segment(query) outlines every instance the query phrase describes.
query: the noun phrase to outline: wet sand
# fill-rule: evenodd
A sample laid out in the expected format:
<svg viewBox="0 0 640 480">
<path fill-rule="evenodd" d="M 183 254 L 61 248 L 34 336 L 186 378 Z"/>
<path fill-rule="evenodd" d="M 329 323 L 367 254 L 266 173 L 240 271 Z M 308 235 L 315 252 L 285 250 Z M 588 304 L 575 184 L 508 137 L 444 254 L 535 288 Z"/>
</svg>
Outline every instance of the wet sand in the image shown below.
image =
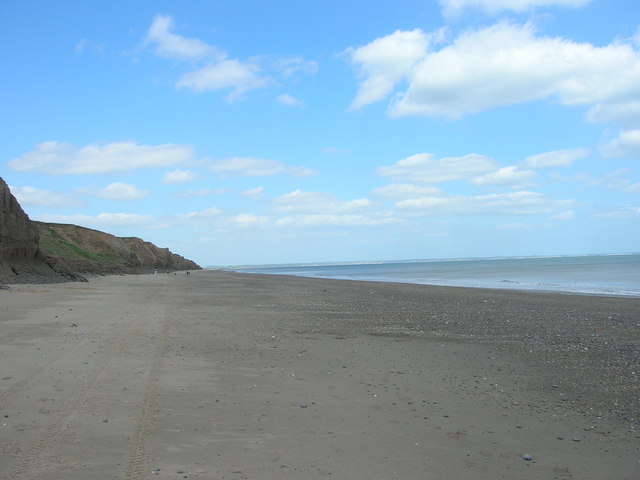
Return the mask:
<svg viewBox="0 0 640 480">
<path fill-rule="evenodd" d="M 85 283 L 15 286 L 0 293 L 0 478 L 15 479 L 313 479 L 328 478 L 371 479 L 637 479 L 640 465 L 640 299 L 547 294 L 254 275 L 205 271 L 186 274 L 100 277 Z"/>
</svg>

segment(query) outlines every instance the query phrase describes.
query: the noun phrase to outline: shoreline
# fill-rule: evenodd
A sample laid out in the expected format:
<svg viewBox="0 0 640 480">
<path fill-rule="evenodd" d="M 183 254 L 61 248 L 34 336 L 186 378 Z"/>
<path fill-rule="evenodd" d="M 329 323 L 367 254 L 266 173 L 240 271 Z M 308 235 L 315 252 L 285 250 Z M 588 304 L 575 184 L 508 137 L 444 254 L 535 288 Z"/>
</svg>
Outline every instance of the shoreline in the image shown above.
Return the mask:
<svg viewBox="0 0 640 480">
<path fill-rule="evenodd" d="M 424 478 L 425 471 L 434 478 L 536 478 L 634 479 L 640 461 L 640 357 L 640 299 L 295 277 L 207 270 L 185 275 L 132 275 L 91 278 L 88 283 L 13 286 L 0 292 L 0 413 L 3 417 L 0 444 L 6 461 L 0 462 L 0 476 L 11 480 L 97 478 L 290 478 Z"/>
<path fill-rule="evenodd" d="M 550 294 L 604 297 L 619 298 L 640 299 L 640 292 L 636 293 L 616 293 L 564 290 L 543 289 L 529 288 L 475 286 L 455 284 L 444 284 L 420 282 L 413 282 L 405 280 L 383 280 L 372 278 L 359 278 L 337 277 L 314 275 L 299 275 L 284 273 L 264 273 L 252 271 L 243 271 L 231 269 L 203 269 L 206 271 L 211 271 L 253 275 L 280 276 L 297 278 L 331 280 L 376 283 L 388 284 L 419 285 L 430 287 L 455 288 L 489 290 L 536 293 L 543 294 Z"/>
</svg>

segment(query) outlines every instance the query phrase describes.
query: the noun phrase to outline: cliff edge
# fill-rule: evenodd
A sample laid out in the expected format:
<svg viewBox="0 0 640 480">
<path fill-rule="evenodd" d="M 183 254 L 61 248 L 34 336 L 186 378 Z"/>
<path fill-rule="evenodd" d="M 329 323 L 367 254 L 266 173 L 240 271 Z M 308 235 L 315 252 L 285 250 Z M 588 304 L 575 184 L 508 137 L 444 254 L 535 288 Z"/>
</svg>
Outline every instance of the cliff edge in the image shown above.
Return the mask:
<svg viewBox="0 0 640 480">
<path fill-rule="evenodd" d="M 4 180 L 0 177 L 0 284 L 31 283 L 48 283 L 84 280 L 83 274 L 108 274 L 149 273 L 155 270 L 197 270 L 202 269 L 196 263 L 172 252 L 166 248 L 160 248 L 151 243 L 135 237 L 119 237 L 106 233 L 74 225 L 59 224 L 31 221 L 11 192 Z"/>
</svg>

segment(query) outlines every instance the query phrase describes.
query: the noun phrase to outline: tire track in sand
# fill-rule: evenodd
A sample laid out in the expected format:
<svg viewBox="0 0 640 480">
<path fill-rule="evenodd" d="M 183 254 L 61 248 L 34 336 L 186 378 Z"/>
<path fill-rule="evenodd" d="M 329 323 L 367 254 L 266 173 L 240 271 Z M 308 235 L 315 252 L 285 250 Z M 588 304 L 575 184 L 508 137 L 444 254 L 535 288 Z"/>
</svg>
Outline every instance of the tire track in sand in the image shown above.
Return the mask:
<svg viewBox="0 0 640 480">
<path fill-rule="evenodd" d="M 132 480 L 147 478 L 151 470 L 150 459 L 150 449 L 149 442 L 157 408 L 158 400 L 158 394 L 156 385 L 161 366 L 162 360 L 169 342 L 169 333 L 174 315 L 170 306 L 171 302 L 166 302 L 167 309 L 164 314 L 161 331 L 156 343 L 146 381 L 145 391 L 141 400 L 135 427 L 130 444 L 125 479 Z"/>
<path fill-rule="evenodd" d="M 86 344 L 94 341 L 99 338 L 103 332 L 111 330 L 118 319 L 128 314 L 130 306 L 126 304 L 116 313 L 109 316 L 108 320 L 94 327 L 87 332 L 77 337 L 75 342 L 67 347 L 61 352 L 42 365 L 35 368 L 33 372 L 4 391 L 0 393 L 0 409 L 4 408 L 7 403 L 14 397 L 22 393 L 36 383 L 39 377 L 55 363 L 68 356 L 72 355 Z M 154 300 L 161 293 L 156 291 L 147 293 L 139 304 L 145 304 Z"/>
<path fill-rule="evenodd" d="M 13 452 L 19 458 L 11 471 L 7 476 L 7 480 L 37 480 L 50 471 L 51 467 L 55 462 L 52 453 L 70 419 L 83 410 L 91 391 L 99 382 L 102 374 L 108 369 L 114 358 L 116 358 L 140 337 L 140 333 L 150 320 L 150 315 L 133 315 L 134 320 L 125 331 L 116 338 L 112 343 L 111 349 L 105 361 L 100 362 L 86 374 L 77 388 L 64 402 L 60 410 L 49 414 L 50 418 L 44 430 L 35 441 L 24 450 Z M 44 369 L 43 366 L 20 383 L 20 390 L 24 390 L 34 383 Z M 145 295 L 144 302 L 137 304 L 141 306 L 148 305 L 163 294 L 163 287 Z M 150 394 L 146 392 L 144 404 L 150 405 Z M 5 398 L 18 392 L 14 386 L 11 392 L 5 393 Z M 55 358 L 57 360 L 73 352 L 67 351 Z M 165 332 L 158 343 L 166 344 Z M 154 364 L 159 363 L 159 358 L 155 360 L 157 353 L 154 357 Z M 163 332 L 168 331 L 168 327 L 163 326 Z M 87 336 L 96 335 L 96 332 L 91 333 Z M 114 321 L 118 316 L 113 316 Z M 124 314 L 122 310 L 119 315 Z M 151 370 L 157 371 L 157 368 Z"/>
</svg>

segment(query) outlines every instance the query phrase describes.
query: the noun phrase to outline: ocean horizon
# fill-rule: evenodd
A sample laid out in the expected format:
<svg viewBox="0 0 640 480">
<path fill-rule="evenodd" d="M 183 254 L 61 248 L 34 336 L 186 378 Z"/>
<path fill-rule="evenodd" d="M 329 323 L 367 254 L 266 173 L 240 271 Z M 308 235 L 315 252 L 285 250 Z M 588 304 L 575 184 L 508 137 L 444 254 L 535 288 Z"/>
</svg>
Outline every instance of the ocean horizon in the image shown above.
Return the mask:
<svg viewBox="0 0 640 480">
<path fill-rule="evenodd" d="M 254 265 L 210 267 L 246 273 L 253 273 L 336 279 L 406 283 L 447 286 L 520 290 L 598 295 L 640 297 L 640 253 L 625 253 L 621 254 L 595 254 L 470 258 L 399 260 L 377 261 L 311 262 L 294 264 Z"/>
</svg>

